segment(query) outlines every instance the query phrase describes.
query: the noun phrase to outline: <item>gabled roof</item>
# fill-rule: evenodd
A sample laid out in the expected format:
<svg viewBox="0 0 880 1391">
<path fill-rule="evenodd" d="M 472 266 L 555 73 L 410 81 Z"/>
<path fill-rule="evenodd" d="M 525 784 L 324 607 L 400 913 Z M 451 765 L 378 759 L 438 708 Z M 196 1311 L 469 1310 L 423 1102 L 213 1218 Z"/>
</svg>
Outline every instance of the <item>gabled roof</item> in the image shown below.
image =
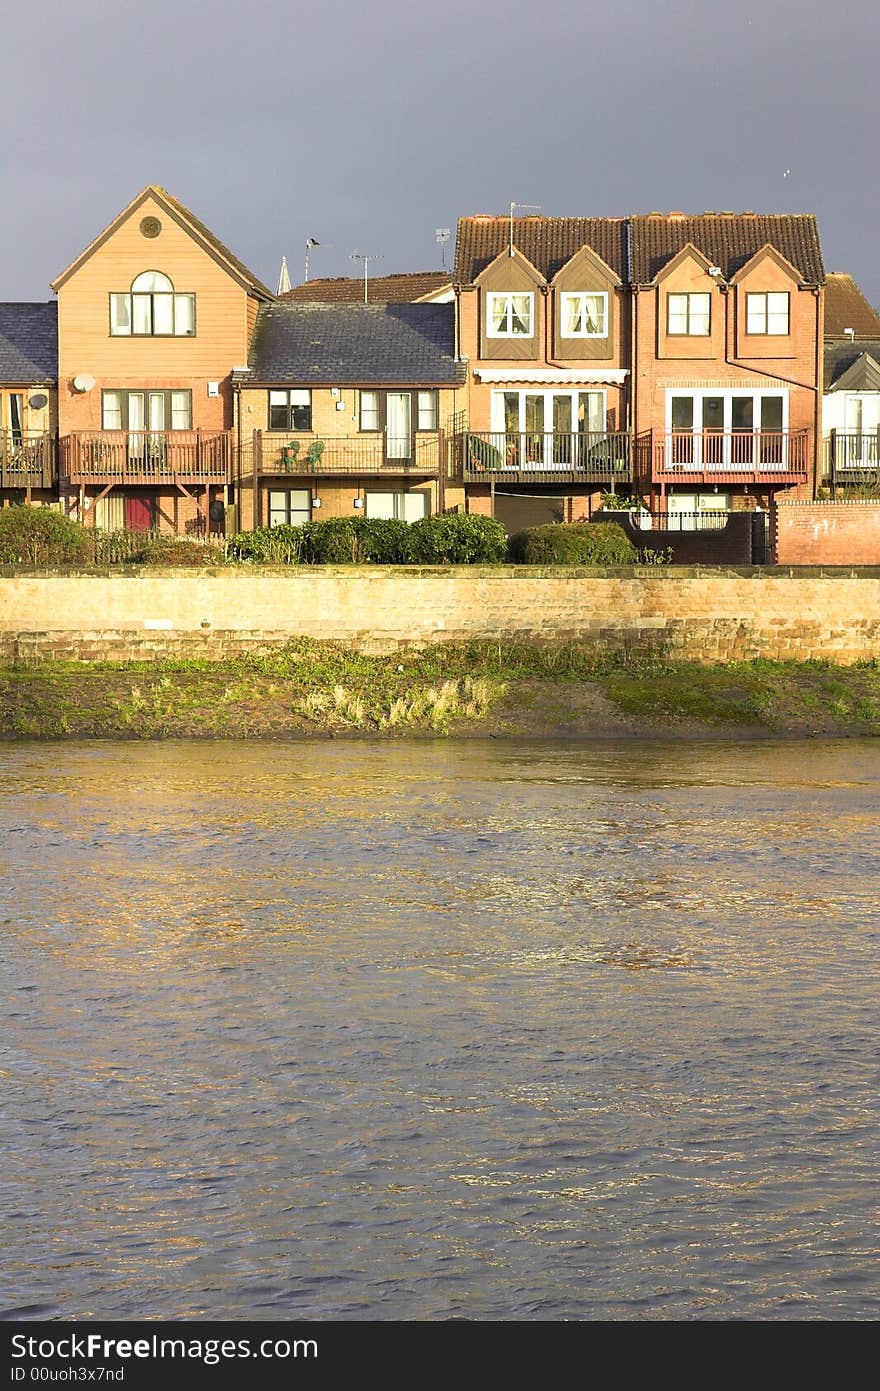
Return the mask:
<svg viewBox="0 0 880 1391">
<path fill-rule="evenodd" d="M 18 385 L 50 384 L 57 381 L 57 305 L 53 302 L 40 303 L 0 303 L 0 383 Z"/>
<path fill-rule="evenodd" d="M 822 284 L 825 276 L 816 220 L 813 215 L 735 213 L 705 213 L 697 216 L 651 214 L 632 217 L 632 279 L 634 283 L 646 285 L 653 281 L 660 269 L 690 242 L 713 264 L 719 267 L 725 280 L 731 280 L 739 269 L 767 244 L 783 256 L 808 284 Z"/>
<path fill-rule="evenodd" d="M 848 342 L 829 344 L 825 348 L 824 371 L 825 391 L 880 392 L 880 337 L 875 341 L 863 341 L 858 344 Z"/>
<path fill-rule="evenodd" d="M 498 263 L 503 265 L 508 263 L 511 259 L 525 271 L 529 279 L 536 285 L 544 285 L 546 282 L 541 272 L 519 248 L 515 246 L 513 258 L 510 257 L 509 248 L 503 250 L 478 273 L 478 280 L 494 265 Z"/>
<path fill-rule="evenodd" d="M 625 218 L 534 217 L 514 218 L 514 244 L 548 282 L 585 245 L 591 248 L 615 273 L 623 282 L 626 278 Z M 510 219 L 506 216 L 472 216 L 458 219 L 454 278 L 457 284 L 470 285 L 500 253 L 509 247 Z"/>
<path fill-rule="evenodd" d="M 368 278 L 368 303 L 401 303 L 417 301 L 450 284 L 451 271 L 405 272 Z M 309 280 L 280 295 L 280 300 L 300 303 L 363 303 L 363 277 L 338 277 Z"/>
<path fill-rule="evenodd" d="M 854 329 L 856 338 L 867 338 L 880 339 L 880 313 L 871 306 L 852 277 L 846 273 L 828 272 L 825 289 L 825 337 L 830 338 L 850 338 L 845 329 Z"/>
<path fill-rule="evenodd" d="M 586 244 L 610 266 L 625 284 L 650 285 L 664 265 L 690 242 L 729 281 L 743 265 L 769 242 L 798 272 L 806 284 L 821 284 L 825 277 L 817 226 L 814 215 L 725 213 L 695 215 L 654 213 L 627 218 L 535 217 L 514 218 L 514 243 L 549 282 L 578 249 Z M 460 218 L 456 247 L 455 279 L 458 284 L 471 284 L 483 268 L 509 243 L 510 218 L 503 215 Z"/>
<path fill-rule="evenodd" d="M 247 373 L 233 375 L 242 385 L 363 386 L 385 385 L 418 386 L 460 385 L 465 380 L 466 366 L 454 359 L 454 304 L 325 305 L 277 302 L 260 308 Z"/>
<path fill-rule="evenodd" d="M 93 254 L 140 205 L 150 199 L 157 201 L 175 221 L 189 231 L 218 262 L 223 265 L 242 286 L 264 299 L 273 300 L 272 292 L 181 202 L 159 186 L 152 185 L 146 187 L 75 259 L 64 271 L 51 282 L 51 288 L 57 291 L 85 260 Z"/>
</svg>

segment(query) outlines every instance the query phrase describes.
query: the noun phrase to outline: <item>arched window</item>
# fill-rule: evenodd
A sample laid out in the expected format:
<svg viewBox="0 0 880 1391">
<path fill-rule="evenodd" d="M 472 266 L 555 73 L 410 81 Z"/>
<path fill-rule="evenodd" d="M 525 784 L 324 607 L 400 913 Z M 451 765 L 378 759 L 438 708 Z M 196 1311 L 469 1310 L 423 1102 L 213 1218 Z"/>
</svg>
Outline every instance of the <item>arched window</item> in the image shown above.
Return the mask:
<svg viewBox="0 0 880 1391">
<path fill-rule="evenodd" d="M 110 293 L 110 330 L 112 336 L 193 336 L 195 332 L 195 294 L 176 293 L 170 279 L 159 271 L 146 271 L 134 278 L 129 293 Z"/>
</svg>

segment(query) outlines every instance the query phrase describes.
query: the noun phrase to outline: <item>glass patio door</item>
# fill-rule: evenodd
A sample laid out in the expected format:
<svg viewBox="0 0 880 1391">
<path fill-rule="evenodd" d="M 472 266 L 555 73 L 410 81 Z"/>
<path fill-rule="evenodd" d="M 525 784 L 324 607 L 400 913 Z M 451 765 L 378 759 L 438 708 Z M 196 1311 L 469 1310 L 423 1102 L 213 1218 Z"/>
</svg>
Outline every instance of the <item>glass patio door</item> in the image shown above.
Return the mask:
<svg viewBox="0 0 880 1391">
<path fill-rule="evenodd" d="M 391 460 L 401 460 L 406 461 L 412 459 L 412 405 L 410 393 L 388 392 L 386 396 L 386 459 Z"/>
</svg>

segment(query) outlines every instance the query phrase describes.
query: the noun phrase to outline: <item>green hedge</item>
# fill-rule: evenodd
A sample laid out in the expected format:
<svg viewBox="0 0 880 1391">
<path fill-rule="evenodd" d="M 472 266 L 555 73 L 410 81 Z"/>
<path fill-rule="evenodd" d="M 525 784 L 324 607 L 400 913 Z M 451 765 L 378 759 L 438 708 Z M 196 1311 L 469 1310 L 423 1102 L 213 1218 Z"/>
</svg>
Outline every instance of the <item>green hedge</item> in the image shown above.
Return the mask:
<svg viewBox="0 0 880 1391">
<path fill-rule="evenodd" d="M 594 523 L 554 523 L 525 530 L 512 537 L 510 543 L 511 558 L 519 563 L 552 565 L 556 564 L 608 566 L 634 564 L 637 560 L 637 551 L 621 527 L 613 522 Z"/>
<path fill-rule="evenodd" d="M 503 525 L 496 520 L 474 514 L 457 513 L 423 518 L 411 525 L 409 536 L 411 561 L 418 564 L 496 564 L 505 560 L 507 553 L 507 537 Z"/>
<path fill-rule="evenodd" d="M 304 534 L 304 527 L 283 525 L 274 527 L 264 527 L 235 535 L 229 539 L 227 548 L 230 559 L 257 563 L 286 564 L 298 563 L 302 558 Z"/>
<path fill-rule="evenodd" d="M 33 505 L 23 505 L 0 509 L 0 564 L 57 565 L 88 563 L 92 557 L 93 546 L 89 533 L 78 523 L 47 507 Z"/>
</svg>

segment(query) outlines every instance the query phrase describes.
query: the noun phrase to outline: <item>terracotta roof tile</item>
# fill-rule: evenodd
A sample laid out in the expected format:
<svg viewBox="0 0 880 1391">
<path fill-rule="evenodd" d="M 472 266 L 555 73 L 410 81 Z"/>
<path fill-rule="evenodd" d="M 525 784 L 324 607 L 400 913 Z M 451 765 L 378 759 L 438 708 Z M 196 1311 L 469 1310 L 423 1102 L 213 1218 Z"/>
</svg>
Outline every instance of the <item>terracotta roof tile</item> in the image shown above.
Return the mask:
<svg viewBox="0 0 880 1391">
<path fill-rule="evenodd" d="M 838 339 L 849 338 L 844 329 L 853 329 L 857 338 L 880 339 L 880 313 L 871 307 L 851 275 L 830 271 L 826 281 L 825 298 L 825 337 Z"/>
<path fill-rule="evenodd" d="M 451 283 L 452 271 L 427 271 L 403 273 L 370 277 L 368 281 L 368 300 L 369 304 L 413 302 Z M 313 279 L 294 287 L 280 296 L 280 300 L 298 303 L 363 303 L 363 278 L 353 277 Z"/>
<path fill-rule="evenodd" d="M 816 219 L 811 215 L 780 215 L 713 213 L 694 216 L 678 213 L 641 215 L 629 218 L 531 217 L 514 218 L 514 244 L 548 281 L 586 243 L 619 275 L 623 283 L 649 284 L 664 265 L 690 242 L 729 278 L 768 242 L 798 270 L 807 284 L 819 284 L 825 279 Z M 459 219 L 456 249 L 455 282 L 469 285 L 509 243 L 510 222 L 507 216 L 478 216 Z"/>
</svg>

